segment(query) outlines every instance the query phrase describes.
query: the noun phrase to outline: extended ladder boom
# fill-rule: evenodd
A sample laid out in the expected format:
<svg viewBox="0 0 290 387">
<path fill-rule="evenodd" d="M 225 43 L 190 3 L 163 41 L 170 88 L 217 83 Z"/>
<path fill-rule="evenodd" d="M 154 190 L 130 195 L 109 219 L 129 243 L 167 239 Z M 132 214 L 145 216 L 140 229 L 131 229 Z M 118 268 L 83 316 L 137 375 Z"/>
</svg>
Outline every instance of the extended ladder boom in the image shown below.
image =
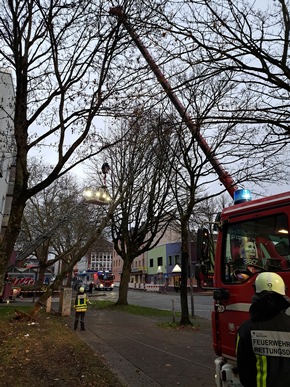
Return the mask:
<svg viewBox="0 0 290 387">
<path fill-rule="evenodd" d="M 237 189 L 237 187 L 234 181 L 227 171 L 226 172 L 217 159 L 213 151 L 208 145 L 206 141 L 200 133 L 199 127 L 194 122 L 179 99 L 175 94 L 170 84 L 164 76 L 160 69 L 146 48 L 133 28 L 128 21 L 126 15 L 125 16 L 121 7 L 110 8 L 110 14 L 118 17 L 119 21 L 123 24 L 127 31 L 154 73 L 158 81 L 159 82 L 181 117 L 183 121 L 189 129 L 197 141 L 200 147 L 218 175 L 221 182 L 230 194 L 233 199 L 234 193 Z"/>
</svg>

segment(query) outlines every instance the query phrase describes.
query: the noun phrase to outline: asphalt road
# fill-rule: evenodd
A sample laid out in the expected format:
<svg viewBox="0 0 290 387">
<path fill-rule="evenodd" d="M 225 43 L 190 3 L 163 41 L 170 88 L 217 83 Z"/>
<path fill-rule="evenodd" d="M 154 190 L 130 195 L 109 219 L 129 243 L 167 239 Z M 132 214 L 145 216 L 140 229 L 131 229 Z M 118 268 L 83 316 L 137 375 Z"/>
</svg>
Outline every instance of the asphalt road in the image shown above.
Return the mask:
<svg viewBox="0 0 290 387">
<path fill-rule="evenodd" d="M 147 292 L 140 290 L 136 290 L 128 289 L 128 304 L 150 307 L 163 310 L 168 310 L 177 312 L 181 312 L 180 293 L 170 292 L 166 294 L 162 293 L 162 294 L 154 292 Z M 206 293 L 202 295 L 198 294 L 188 295 L 188 306 L 190 315 L 194 315 L 211 320 L 211 312 L 213 309 L 214 303 L 212 295 Z M 101 300 L 109 300 L 114 302 L 117 301 L 120 289 L 116 288 L 112 291 L 93 291 L 92 297 L 96 297 Z M 33 304 L 33 299 L 29 298 L 25 298 L 21 299 L 16 299 L 15 304 Z M 52 302 L 58 303 L 60 298 L 54 297 Z M 5 303 L 0 303 L 0 306 L 5 305 Z"/>
<path fill-rule="evenodd" d="M 181 312 L 180 299 L 180 293 L 170 292 L 166 294 L 161 294 L 154 292 L 148 292 L 136 290 L 128 290 L 128 304 L 150 307 L 165 310 L 173 310 L 173 306 L 176 312 Z M 209 319 L 211 318 L 211 313 L 214 304 L 212 294 L 207 294 L 201 295 L 193 293 L 192 297 L 190 293 L 188 296 L 188 305 L 190 315 L 191 313 L 191 305 L 193 304 L 194 315 Z M 108 300 L 116 302 L 118 298 L 118 288 L 116 288 L 112 291 L 103 292 L 101 291 L 94 291 L 93 295 L 97 295 L 99 300 L 100 299 Z"/>
</svg>

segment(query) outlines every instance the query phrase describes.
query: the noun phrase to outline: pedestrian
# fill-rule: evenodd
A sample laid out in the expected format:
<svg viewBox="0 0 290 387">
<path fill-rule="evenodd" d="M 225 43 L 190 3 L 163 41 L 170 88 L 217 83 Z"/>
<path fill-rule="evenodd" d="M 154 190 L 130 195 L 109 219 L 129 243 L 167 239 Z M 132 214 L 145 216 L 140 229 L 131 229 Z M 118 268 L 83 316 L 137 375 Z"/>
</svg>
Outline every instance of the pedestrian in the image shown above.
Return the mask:
<svg viewBox="0 0 290 387">
<path fill-rule="evenodd" d="M 89 285 L 89 294 L 92 294 L 93 289 L 94 285 L 94 284 L 92 281 Z"/>
<path fill-rule="evenodd" d="M 174 287 L 175 291 L 178 292 L 180 288 L 180 278 L 179 280 L 175 280 Z"/>
<path fill-rule="evenodd" d="M 75 306 L 75 315 L 74 330 L 77 330 L 79 319 L 80 321 L 81 331 L 85 331 L 85 326 L 84 322 L 85 318 L 85 314 L 87 310 L 87 306 L 89 302 L 87 295 L 85 293 L 85 289 L 84 287 L 80 287 L 78 292 L 76 296 L 75 303 L 74 308 Z"/>
<path fill-rule="evenodd" d="M 290 387 L 290 316 L 285 313 L 290 305 L 290 300 L 285 294 L 285 285 L 283 280 L 277 273 L 267 272 L 258 274 L 254 284 L 255 292 L 250 309 L 250 320 L 244 321 L 238 330 L 236 346 L 237 354 L 237 366 L 241 382 L 244 387 Z"/>
</svg>

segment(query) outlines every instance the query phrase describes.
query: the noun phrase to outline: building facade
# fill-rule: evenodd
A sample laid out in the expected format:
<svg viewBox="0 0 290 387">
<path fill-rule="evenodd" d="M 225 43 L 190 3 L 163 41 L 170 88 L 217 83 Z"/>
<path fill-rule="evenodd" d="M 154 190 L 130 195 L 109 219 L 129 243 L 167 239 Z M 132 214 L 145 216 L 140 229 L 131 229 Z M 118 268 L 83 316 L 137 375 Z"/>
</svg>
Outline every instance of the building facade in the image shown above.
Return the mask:
<svg viewBox="0 0 290 387">
<path fill-rule="evenodd" d="M 172 271 L 176 265 L 181 265 L 181 242 L 177 242 L 173 243 L 168 243 L 164 245 L 156 247 L 148 252 L 148 260 L 147 258 L 148 266 L 148 277 L 147 279 L 148 283 L 152 283 L 162 285 L 174 286 L 178 273 L 172 273 Z"/>
<path fill-rule="evenodd" d="M 97 242 L 90 248 L 85 257 L 82 261 L 82 269 L 85 270 L 110 271 L 112 271 L 113 249 L 113 243 L 103 238 L 99 238 Z M 84 261 L 86 264 L 86 268 L 84 268 Z"/>
<path fill-rule="evenodd" d="M 15 96 L 11 72 L 4 69 L 0 69 L 0 239 L 2 239 L 9 220 L 15 179 L 15 154 L 16 150 L 13 120 L 14 116 L 14 100 Z"/>
<path fill-rule="evenodd" d="M 170 227 L 169 228 L 160 240 L 158 246 L 157 246 L 134 259 L 131 266 L 130 281 L 130 287 L 143 288 L 145 284 L 164 285 L 174 287 L 180 279 L 180 272 L 175 268 L 180 268 L 181 262 L 181 239 L 180 234 L 176 232 L 176 228 Z M 123 265 L 123 260 L 114 250 L 113 255 L 112 271 L 115 277 L 116 283 L 120 282 Z M 193 275 L 193 269 L 196 262 L 195 243 L 191 242 L 190 260 L 192 269 L 191 274 Z"/>
</svg>

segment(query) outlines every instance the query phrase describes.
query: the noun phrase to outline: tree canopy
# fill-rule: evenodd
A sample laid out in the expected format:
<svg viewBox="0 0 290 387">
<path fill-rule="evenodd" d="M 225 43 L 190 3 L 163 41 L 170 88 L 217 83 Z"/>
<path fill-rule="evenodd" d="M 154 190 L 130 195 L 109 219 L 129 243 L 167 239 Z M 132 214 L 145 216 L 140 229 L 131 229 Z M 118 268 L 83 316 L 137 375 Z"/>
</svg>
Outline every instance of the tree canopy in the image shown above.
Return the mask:
<svg viewBox="0 0 290 387">
<path fill-rule="evenodd" d="M 15 81 L 15 107 L 13 120 L 16 145 L 15 163 L 16 167 L 15 184 L 10 219 L 0 247 L 0 278 L 4 276 L 7 263 L 20 230 L 23 211 L 28 200 L 49 186 L 76 165 L 118 143 L 121 151 L 124 143 L 132 145 L 124 130 L 119 137 L 107 138 L 98 128 L 98 118 L 102 116 L 136 118 L 136 111 L 141 111 L 144 118 L 153 110 L 163 117 L 173 117 L 177 129 L 187 123 L 182 114 L 178 116 L 143 56 L 136 48 L 121 19 L 111 16 L 109 7 L 116 7 L 116 2 L 99 0 L 75 2 L 71 0 L 57 0 L 52 3 L 39 1 L 5 0 L 0 4 L 0 66 L 12 68 Z M 255 188 L 267 182 L 280 182 L 288 178 L 289 158 L 289 81 L 290 77 L 288 56 L 289 40 L 289 16 L 288 3 L 283 0 L 249 3 L 245 0 L 234 3 L 230 0 L 221 3 L 217 0 L 184 1 L 160 0 L 138 2 L 125 0 L 118 5 L 149 51 L 195 126 L 209 145 L 210 153 L 214 154 L 237 183 L 243 185 L 255 183 Z M 166 186 L 159 164 L 162 158 L 149 153 L 157 149 L 157 141 L 151 139 L 145 149 L 138 148 L 144 159 L 136 158 L 138 181 L 147 171 L 161 192 Z M 49 148 L 51 158 L 42 180 L 33 185 L 29 184 L 30 171 L 28 161 L 30 154 Z M 197 147 L 193 160 L 199 160 L 207 179 L 203 181 L 206 190 L 217 180 L 208 161 L 210 154 L 202 155 Z M 124 151 L 112 166 L 118 176 L 121 165 L 125 171 L 131 161 L 129 157 L 138 155 L 134 145 L 129 154 Z M 129 186 L 131 176 L 125 173 L 122 182 L 132 199 L 123 195 L 123 209 L 128 209 L 137 195 Z M 146 140 L 140 133 L 147 126 L 143 124 L 131 135 L 141 143 Z M 154 211 L 148 207 L 137 220 L 154 216 Z M 189 140 L 190 134 L 176 130 L 175 134 Z M 150 181 L 145 179 L 147 194 L 153 190 Z M 140 198 L 144 201 L 150 197 L 139 191 Z M 154 173 L 149 168 L 151 160 L 157 168 Z M 218 187 L 214 194 L 222 192 L 224 188 Z M 159 133 L 154 125 L 155 136 Z"/>
</svg>

